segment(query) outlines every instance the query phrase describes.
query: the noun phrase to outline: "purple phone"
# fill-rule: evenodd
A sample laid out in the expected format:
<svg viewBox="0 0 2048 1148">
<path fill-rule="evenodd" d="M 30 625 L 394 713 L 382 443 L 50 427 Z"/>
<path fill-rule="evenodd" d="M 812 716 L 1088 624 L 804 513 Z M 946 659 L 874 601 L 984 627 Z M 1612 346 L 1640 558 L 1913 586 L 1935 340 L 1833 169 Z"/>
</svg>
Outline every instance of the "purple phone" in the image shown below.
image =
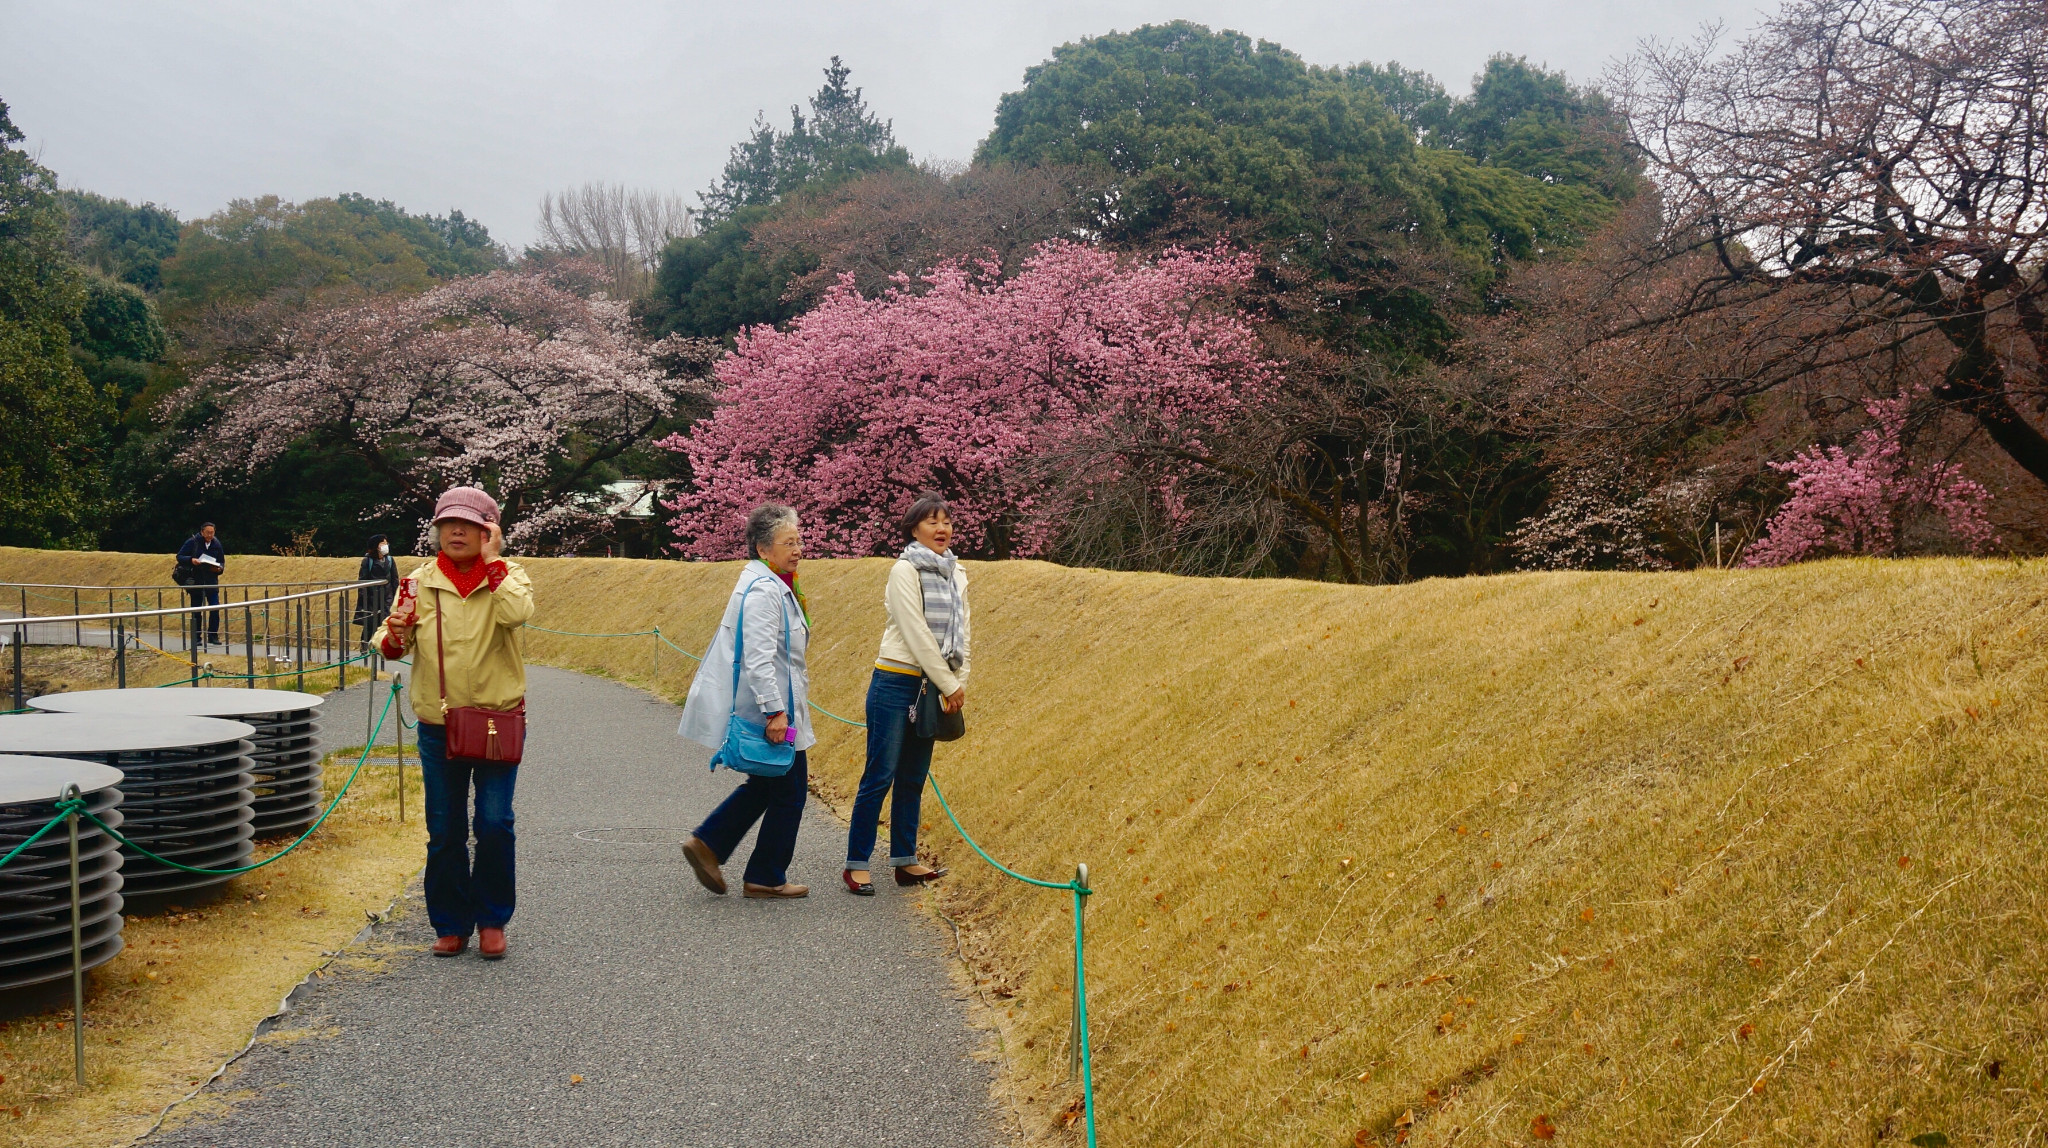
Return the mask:
<svg viewBox="0 0 2048 1148">
<path fill-rule="evenodd" d="M 793 744 L 796 739 L 796 733 L 793 723 L 786 727 L 783 741 L 787 744 Z"/>
</svg>

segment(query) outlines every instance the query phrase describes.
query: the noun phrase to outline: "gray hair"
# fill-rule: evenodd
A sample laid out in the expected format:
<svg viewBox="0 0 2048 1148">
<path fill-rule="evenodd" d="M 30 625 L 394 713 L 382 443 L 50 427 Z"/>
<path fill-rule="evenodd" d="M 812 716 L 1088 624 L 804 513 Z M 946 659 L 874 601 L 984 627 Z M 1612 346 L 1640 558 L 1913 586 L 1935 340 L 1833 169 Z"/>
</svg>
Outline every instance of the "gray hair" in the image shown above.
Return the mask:
<svg viewBox="0 0 2048 1148">
<path fill-rule="evenodd" d="M 757 507 L 748 516 L 745 533 L 745 540 L 749 557 L 759 559 L 761 548 L 773 544 L 776 534 L 785 526 L 798 526 L 798 514 L 793 508 L 782 504 L 768 503 Z"/>
</svg>

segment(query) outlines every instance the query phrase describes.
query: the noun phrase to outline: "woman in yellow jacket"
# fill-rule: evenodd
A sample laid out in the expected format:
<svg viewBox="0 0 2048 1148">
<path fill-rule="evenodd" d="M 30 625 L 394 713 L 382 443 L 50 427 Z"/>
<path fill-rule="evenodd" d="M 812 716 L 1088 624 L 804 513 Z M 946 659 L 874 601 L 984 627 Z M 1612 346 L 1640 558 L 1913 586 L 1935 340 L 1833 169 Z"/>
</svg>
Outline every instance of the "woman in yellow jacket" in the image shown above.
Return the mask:
<svg viewBox="0 0 2048 1148">
<path fill-rule="evenodd" d="M 429 918 L 438 936 L 432 953 L 445 958 L 461 954 L 476 931 L 480 957 L 499 960 L 506 952 L 504 929 L 515 909 L 513 802 L 517 765 L 448 757 L 444 712 L 449 708 L 518 709 L 527 692 L 520 630 L 534 612 L 531 582 L 522 567 L 501 557 L 503 540 L 498 503 L 480 488 L 462 487 L 443 493 L 433 513 L 438 555 L 413 572 L 419 583 L 415 615 L 387 617 L 379 642 L 387 659 L 423 648 L 413 660 L 411 699 L 416 716 L 429 838 L 424 886 Z M 476 846 L 473 863 L 469 848 L 472 786 Z"/>
</svg>

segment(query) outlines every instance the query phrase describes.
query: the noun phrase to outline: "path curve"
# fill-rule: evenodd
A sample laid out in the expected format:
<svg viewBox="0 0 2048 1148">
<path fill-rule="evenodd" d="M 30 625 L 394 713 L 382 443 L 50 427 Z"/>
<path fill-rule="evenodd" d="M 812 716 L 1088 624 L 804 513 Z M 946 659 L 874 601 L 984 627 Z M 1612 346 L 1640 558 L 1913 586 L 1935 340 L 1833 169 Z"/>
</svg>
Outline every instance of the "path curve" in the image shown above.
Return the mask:
<svg viewBox="0 0 2048 1148">
<path fill-rule="evenodd" d="M 602 838 L 677 840 L 733 785 L 731 773 L 708 774 L 705 751 L 676 739 L 677 707 L 601 679 L 537 667 L 530 671 L 531 730 L 517 798 L 520 903 L 504 962 L 425 957 L 432 936 L 415 886 L 399 919 L 378 929 L 366 947 L 389 955 L 380 972 L 332 976 L 303 988 L 277 1029 L 208 1091 L 229 1105 L 222 1116 L 178 1118 L 144 1143 L 158 1146 L 435 1145 L 992 1145 L 1002 1140 L 989 1098 L 989 1068 L 971 1059 L 979 1045 L 945 969 L 945 945 L 893 884 L 871 900 L 848 897 L 837 884 L 845 831 L 814 802 L 807 811 L 791 878 L 813 886 L 809 900 L 777 903 L 714 897 L 697 886 L 674 844 L 609 843 Z M 330 695 L 321 719 L 329 747 L 361 743 L 365 689 Z M 600 834 L 605 827 L 652 827 L 673 832 Z"/>
</svg>

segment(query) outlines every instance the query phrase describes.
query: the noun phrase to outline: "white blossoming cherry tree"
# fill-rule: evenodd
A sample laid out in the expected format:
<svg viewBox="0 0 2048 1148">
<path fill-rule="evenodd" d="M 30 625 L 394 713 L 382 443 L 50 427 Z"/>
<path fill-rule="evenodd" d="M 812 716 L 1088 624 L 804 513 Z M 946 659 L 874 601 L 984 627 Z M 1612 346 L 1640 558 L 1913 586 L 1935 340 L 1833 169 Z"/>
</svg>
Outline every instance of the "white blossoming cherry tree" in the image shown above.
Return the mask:
<svg viewBox="0 0 2048 1148">
<path fill-rule="evenodd" d="M 364 513 L 425 512 L 442 489 L 471 482 L 489 488 L 505 507 L 508 541 L 524 549 L 566 549 L 608 525 L 607 506 L 587 493 L 601 467 L 639 445 L 709 391 L 708 370 L 720 351 L 712 341 L 673 337 L 650 343 L 638 334 L 626 304 L 579 291 L 591 278 L 573 263 L 452 280 L 416 296 L 382 298 L 301 312 L 283 321 L 254 360 L 208 373 L 173 401 L 173 411 L 209 401 L 218 412 L 183 453 L 183 460 L 225 486 L 253 473 L 310 437 L 340 444 L 401 491 L 391 503 Z"/>
</svg>

